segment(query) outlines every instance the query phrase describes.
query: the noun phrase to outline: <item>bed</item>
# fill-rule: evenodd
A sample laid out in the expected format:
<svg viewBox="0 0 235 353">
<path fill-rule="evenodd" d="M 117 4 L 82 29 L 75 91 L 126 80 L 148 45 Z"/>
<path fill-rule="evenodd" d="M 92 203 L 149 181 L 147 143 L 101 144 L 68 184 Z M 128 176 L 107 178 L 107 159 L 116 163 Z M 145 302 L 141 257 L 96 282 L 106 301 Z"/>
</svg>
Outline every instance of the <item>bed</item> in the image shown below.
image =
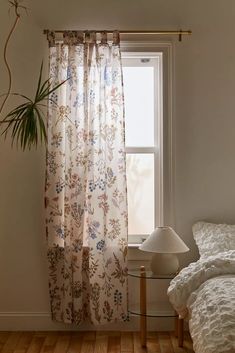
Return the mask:
<svg viewBox="0 0 235 353">
<path fill-rule="evenodd" d="M 189 319 L 189 328 L 193 343 L 195 353 L 235 353 L 235 226 L 220 224 L 215 224 L 204 222 L 197 222 L 193 227 L 193 233 L 200 252 L 200 259 L 182 270 L 172 281 L 168 290 L 168 294 L 170 301 L 181 317 Z"/>
</svg>

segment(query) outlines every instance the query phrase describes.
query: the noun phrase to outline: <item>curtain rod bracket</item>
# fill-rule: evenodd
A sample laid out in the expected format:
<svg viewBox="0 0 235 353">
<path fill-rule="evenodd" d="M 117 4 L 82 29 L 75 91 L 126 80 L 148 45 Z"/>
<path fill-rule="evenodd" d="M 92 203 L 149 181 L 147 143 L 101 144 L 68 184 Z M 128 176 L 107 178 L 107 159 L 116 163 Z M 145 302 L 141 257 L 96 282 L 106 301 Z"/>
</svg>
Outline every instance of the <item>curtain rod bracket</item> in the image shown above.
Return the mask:
<svg viewBox="0 0 235 353">
<path fill-rule="evenodd" d="M 182 30 L 180 28 L 179 38 L 179 42 L 182 42 Z"/>
</svg>

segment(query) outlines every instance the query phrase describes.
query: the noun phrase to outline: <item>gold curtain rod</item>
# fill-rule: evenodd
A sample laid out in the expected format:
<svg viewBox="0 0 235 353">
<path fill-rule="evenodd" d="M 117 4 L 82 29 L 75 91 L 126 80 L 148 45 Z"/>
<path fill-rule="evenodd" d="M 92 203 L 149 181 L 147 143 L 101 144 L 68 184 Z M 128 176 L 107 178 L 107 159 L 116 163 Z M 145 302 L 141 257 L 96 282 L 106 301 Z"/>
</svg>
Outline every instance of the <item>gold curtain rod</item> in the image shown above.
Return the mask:
<svg viewBox="0 0 235 353">
<path fill-rule="evenodd" d="M 119 30 L 121 31 L 117 31 L 121 34 L 147 34 L 168 35 L 178 35 L 179 37 L 179 41 L 181 41 L 183 35 L 191 35 L 193 31 L 189 30 Z M 104 30 L 92 30 L 92 32 L 99 33 L 104 32 Z M 62 33 L 65 31 L 61 30 L 55 30 L 53 32 L 58 33 Z M 106 30 L 105 32 L 109 34 L 112 33 L 113 33 L 114 30 Z M 48 30 L 44 30 L 43 33 L 46 34 L 50 31 Z M 73 31 L 75 30 L 70 30 Z"/>
</svg>

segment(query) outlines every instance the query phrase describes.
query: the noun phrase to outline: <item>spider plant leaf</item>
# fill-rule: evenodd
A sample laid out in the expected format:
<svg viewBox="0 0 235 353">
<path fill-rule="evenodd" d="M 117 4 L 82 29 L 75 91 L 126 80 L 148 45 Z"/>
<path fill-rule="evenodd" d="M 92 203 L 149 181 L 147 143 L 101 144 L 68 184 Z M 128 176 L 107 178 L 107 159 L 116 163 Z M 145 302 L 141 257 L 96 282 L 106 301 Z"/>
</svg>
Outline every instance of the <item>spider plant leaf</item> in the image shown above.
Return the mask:
<svg viewBox="0 0 235 353">
<path fill-rule="evenodd" d="M 55 86 L 50 90 L 49 89 L 48 95 L 49 95 L 59 88 L 60 87 L 67 81 L 71 78 L 68 78 L 66 79 Z"/>
<path fill-rule="evenodd" d="M 12 137 L 12 145 L 14 141 L 14 139 L 15 137 L 21 122 L 22 117 L 25 112 L 25 108 L 24 110 L 21 110 L 17 115 L 13 125 L 11 137 Z"/>
<path fill-rule="evenodd" d="M 23 145 L 23 149 L 24 151 L 27 145 L 30 150 L 32 144 L 34 144 L 37 146 L 38 137 L 36 123 L 34 111 L 34 109 L 32 108 L 28 110 L 25 128 L 24 134 Z"/>
<path fill-rule="evenodd" d="M 30 142 L 32 131 L 31 132 L 32 128 L 32 124 L 31 111 L 30 109 L 27 113 L 26 123 L 25 126 L 23 142 L 23 149 L 24 151 L 27 143 L 27 140 L 29 140 Z"/>
<path fill-rule="evenodd" d="M 11 133 L 12 141 L 12 147 L 15 141 L 15 137 L 16 138 L 19 127 L 21 123 L 21 122 L 20 118 L 16 123 L 15 121 L 15 124 L 12 130 L 12 135 Z"/>
<path fill-rule="evenodd" d="M 16 141 L 16 145 L 18 146 L 20 142 L 21 138 L 22 131 L 24 122 L 24 118 L 22 118 L 20 122 L 19 126 L 17 130 L 15 139 Z"/>
<path fill-rule="evenodd" d="M 42 73 L 43 67 L 43 61 L 42 61 L 40 69 L 39 77 L 38 82 L 36 93 L 35 98 L 36 101 L 36 98 L 38 95 L 41 88 Z"/>
<path fill-rule="evenodd" d="M 47 136 L 45 124 L 43 117 L 43 116 L 40 111 L 41 110 L 36 107 L 35 106 L 35 111 L 37 115 L 38 119 L 38 121 L 40 133 L 41 143 L 44 140 L 45 143 L 47 140 Z"/>
<path fill-rule="evenodd" d="M 44 91 L 49 90 L 50 84 L 50 78 L 46 80 L 40 88 L 40 90 L 39 90 L 37 95 L 36 95 L 39 100 L 41 96 Z"/>
<path fill-rule="evenodd" d="M 41 90 L 39 97 L 38 95 L 38 100 L 37 100 L 38 102 L 43 101 L 43 100 L 48 98 L 49 97 L 49 93 L 48 93 L 50 90 L 51 85 L 50 82 L 47 86 L 46 85 L 42 91 Z"/>
<path fill-rule="evenodd" d="M 14 114 L 13 116 L 9 118 L 10 119 L 4 122 L 8 124 L 4 130 L 3 129 L 2 135 L 5 134 L 5 139 L 7 135 L 7 134 L 11 128 L 11 127 L 15 125 L 19 122 L 20 122 L 21 117 L 24 113 L 25 109 L 23 109 Z"/>
<path fill-rule="evenodd" d="M 27 114 L 25 115 L 24 116 L 21 122 L 19 129 L 19 135 L 21 148 L 24 150 L 23 147 L 24 136 L 26 127 L 27 118 Z"/>
<path fill-rule="evenodd" d="M 15 117 L 19 114 L 26 109 L 27 109 L 27 106 L 23 107 L 21 107 L 21 108 L 14 111 L 10 112 L 6 118 L 1 122 L 3 123 L 8 122 L 10 120 L 15 120 Z"/>
<path fill-rule="evenodd" d="M 37 105 L 35 106 L 37 106 L 40 111 L 42 109 L 39 109 L 39 106 L 40 107 L 48 108 L 48 105 L 46 104 L 41 103 L 37 103 Z M 43 116 L 46 114 L 42 113 Z M 49 99 L 48 100 L 49 102 Z M 55 102 L 54 101 L 54 103 L 55 103 Z"/>
<path fill-rule="evenodd" d="M 0 123 L 3 123 L 4 122 L 13 116 L 19 112 L 23 109 L 27 107 L 29 104 L 30 103 L 26 103 L 22 104 L 14 109 L 9 113 L 7 115 Z"/>
<path fill-rule="evenodd" d="M 23 150 L 24 150 L 23 146 L 25 132 L 26 130 L 26 126 L 27 120 L 25 116 L 24 115 L 24 119 L 23 117 L 21 124 L 20 125 L 19 131 L 20 129 L 20 145 L 22 149 Z"/>
<path fill-rule="evenodd" d="M 37 146 L 38 142 L 38 133 L 39 131 L 37 122 L 37 118 L 35 108 L 32 112 L 32 117 L 33 133 L 32 144 L 36 146 Z"/>
<path fill-rule="evenodd" d="M 15 96 L 19 96 L 27 100 L 32 103 L 34 102 L 28 97 L 24 95 L 17 93 L 11 93 L 11 95 Z"/>
<path fill-rule="evenodd" d="M 15 96 L 19 96 L 27 100 L 32 103 L 34 102 L 28 97 L 24 95 L 17 93 L 13 92 L 15 93 L 10 93 L 10 95 Z M 0 98 L 7 95 L 7 93 L 3 93 L 5 94 L 1 94 L 0 97 Z"/>
<path fill-rule="evenodd" d="M 24 133 L 23 144 L 23 149 L 24 151 L 27 145 L 30 150 L 32 142 L 35 141 L 35 144 L 37 144 L 37 137 L 35 134 L 34 122 L 33 115 L 33 111 L 29 109 L 26 121 L 25 129 Z"/>
<path fill-rule="evenodd" d="M 50 90 L 51 84 L 48 90 L 44 90 L 44 93 L 43 91 L 41 97 L 40 95 L 40 100 L 49 99 L 49 96 L 61 86 L 69 79 L 67 79 L 63 81 L 56 85 L 51 89 Z"/>
</svg>

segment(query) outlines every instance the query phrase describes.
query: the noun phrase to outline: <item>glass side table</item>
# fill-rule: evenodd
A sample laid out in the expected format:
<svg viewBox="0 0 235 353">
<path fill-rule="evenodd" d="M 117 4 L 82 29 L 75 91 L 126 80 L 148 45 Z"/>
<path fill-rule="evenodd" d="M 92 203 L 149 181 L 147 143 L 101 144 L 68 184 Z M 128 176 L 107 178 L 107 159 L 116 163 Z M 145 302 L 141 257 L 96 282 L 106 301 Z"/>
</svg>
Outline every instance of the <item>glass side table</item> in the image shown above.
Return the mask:
<svg viewBox="0 0 235 353">
<path fill-rule="evenodd" d="M 183 319 L 177 313 L 177 312 L 172 309 L 172 312 L 166 311 L 168 312 L 151 311 L 147 310 L 146 298 L 147 296 L 147 280 L 169 280 L 174 278 L 176 274 L 170 275 L 155 275 L 150 271 L 146 271 L 145 267 L 141 266 L 139 270 L 129 270 L 127 274 L 131 277 L 139 278 L 140 294 L 140 305 L 138 310 L 132 309 L 129 310 L 129 313 L 140 316 L 140 331 L 141 343 L 142 347 L 146 347 L 147 325 L 147 317 L 158 317 L 158 318 L 162 317 L 166 318 L 167 317 L 171 317 L 175 318 L 175 334 L 178 338 L 178 343 L 179 347 L 183 347 Z"/>
</svg>

